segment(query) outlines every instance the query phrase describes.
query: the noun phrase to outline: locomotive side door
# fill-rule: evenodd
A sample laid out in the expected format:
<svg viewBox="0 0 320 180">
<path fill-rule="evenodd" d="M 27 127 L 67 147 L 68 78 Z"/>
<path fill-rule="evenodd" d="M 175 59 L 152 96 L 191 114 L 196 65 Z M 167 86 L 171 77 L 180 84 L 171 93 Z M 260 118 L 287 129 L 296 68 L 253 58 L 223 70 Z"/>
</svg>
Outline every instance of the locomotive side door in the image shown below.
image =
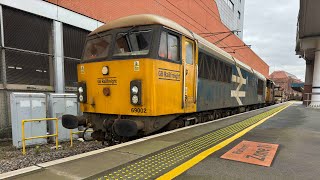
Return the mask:
<svg viewBox="0 0 320 180">
<path fill-rule="evenodd" d="M 197 84 L 197 58 L 196 45 L 195 41 L 189 39 L 183 36 L 182 39 L 182 54 L 184 73 L 184 83 L 183 81 L 184 93 L 183 91 L 184 98 L 183 107 L 185 112 L 195 112 L 196 110 L 196 100 L 197 96 L 196 92 Z"/>
</svg>

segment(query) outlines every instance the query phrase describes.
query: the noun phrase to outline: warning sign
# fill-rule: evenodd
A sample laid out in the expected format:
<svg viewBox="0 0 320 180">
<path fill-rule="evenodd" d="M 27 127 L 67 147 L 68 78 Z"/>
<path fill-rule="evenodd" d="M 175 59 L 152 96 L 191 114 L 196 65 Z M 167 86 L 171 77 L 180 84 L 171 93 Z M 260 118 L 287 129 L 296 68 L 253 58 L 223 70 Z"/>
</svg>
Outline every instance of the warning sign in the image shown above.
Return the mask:
<svg viewBox="0 0 320 180">
<path fill-rule="evenodd" d="M 277 144 L 273 144 L 263 143 L 248 141 L 243 141 L 222 156 L 221 157 L 221 158 L 243 162 L 253 164 L 270 167 L 275 155 L 279 145 Z"/>
<path fill-rule="evenodd" d="M 139 61 L 134 61 L 134 71 L 140 71 L 140 66 Z"/>
</svg>

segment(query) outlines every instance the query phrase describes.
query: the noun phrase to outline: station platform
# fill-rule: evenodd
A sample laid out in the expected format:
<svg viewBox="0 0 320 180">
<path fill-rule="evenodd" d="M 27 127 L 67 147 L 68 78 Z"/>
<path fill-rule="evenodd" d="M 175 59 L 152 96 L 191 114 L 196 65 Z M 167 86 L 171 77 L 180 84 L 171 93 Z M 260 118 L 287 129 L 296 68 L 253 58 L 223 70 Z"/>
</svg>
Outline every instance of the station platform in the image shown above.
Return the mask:
<svg viewBox="0 0 320 180">
<path fill-rule="evenodd" d="M 109 179 L 232 179 L 316 179 L 320 176 L 318 169 L 320 165 L 320 110 L 305 108 L 301 103 L 293 102 L 276 105 L 221 119 L 143 138 L 133 141 L 82 154 L 37 165 L 32 167 L 3 174 L 0 177 L 11 179 Z M 271 167 L 258 166 L 219 158 L 243 140 L 280 144 Z"/>
</svg>

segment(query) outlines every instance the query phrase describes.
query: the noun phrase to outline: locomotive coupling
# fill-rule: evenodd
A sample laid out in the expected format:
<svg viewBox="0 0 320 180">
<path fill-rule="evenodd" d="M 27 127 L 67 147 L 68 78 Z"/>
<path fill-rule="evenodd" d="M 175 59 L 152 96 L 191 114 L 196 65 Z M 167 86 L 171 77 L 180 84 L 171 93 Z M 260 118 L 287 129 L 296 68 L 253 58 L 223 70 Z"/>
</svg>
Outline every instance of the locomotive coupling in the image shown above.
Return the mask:
<svg viewBox="0 0 320 180">
<path fill-rule="evenodd" d="M 143 129 L 144 127 L 144 123 L 141 121 L 135 121 L 127 119 L 119 119 L 114 122 L 113 127 L 114 130 L 117 135 L 123 137 L 129 137 L 136 136 L 138 133 L 138 131 Z"/>
<path fill-rule="evenodd" d="M 86 124 L 86 119 L 82 116 L 67 115 L 63 115 L 62 118 L 62 123 L 63 127 L 68 128 L 66 129 L 71 129 L 78 128 L 78 126 L 86 126 L 87 122 Z"/>
</svg>

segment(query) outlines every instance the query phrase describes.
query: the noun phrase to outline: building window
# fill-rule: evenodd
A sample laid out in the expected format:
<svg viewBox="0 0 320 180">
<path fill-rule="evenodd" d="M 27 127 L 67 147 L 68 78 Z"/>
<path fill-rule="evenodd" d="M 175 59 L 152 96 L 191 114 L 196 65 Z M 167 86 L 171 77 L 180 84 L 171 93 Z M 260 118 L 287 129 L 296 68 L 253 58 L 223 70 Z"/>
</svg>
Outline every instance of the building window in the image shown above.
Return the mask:
<svg viewBox="0 0 320 180">
<path fill-rule="evenodd" d="M 232 0 L 224 0 L 229 7 L 233 10 L 234 10 L 234 2 L 233 4 Z"/>
<path fill-rule="evenodd" d="M 241 13 L 242 12 L 238 11 L 238 19 L 241 19 Z"/>
<path fill-rule="evenodd" d="M 70 25 L 64 24 L 63 25 L 63 39 L 64 61 L 64 70 L 65 86 L 72 87 L 78 86 L 77 85 L 77 66 L 80 62 L 87 35 L 89 34 L 89 31 L 78 28 Z"/>
<path fill-rule="evenodd" d="M 53 51 L 51 46 L 52 40 L 52 20 L 7 7 L 3 5 L 3 16 L 4 38 L 4 43 L 7 48 L 5 51 L 6 71 L 6 75 L 8 84 L 40 85 L 47 86 L 52 86 L 50 75 L 52 60 L 52 56 L 50 55 Z"/>
</svg>

